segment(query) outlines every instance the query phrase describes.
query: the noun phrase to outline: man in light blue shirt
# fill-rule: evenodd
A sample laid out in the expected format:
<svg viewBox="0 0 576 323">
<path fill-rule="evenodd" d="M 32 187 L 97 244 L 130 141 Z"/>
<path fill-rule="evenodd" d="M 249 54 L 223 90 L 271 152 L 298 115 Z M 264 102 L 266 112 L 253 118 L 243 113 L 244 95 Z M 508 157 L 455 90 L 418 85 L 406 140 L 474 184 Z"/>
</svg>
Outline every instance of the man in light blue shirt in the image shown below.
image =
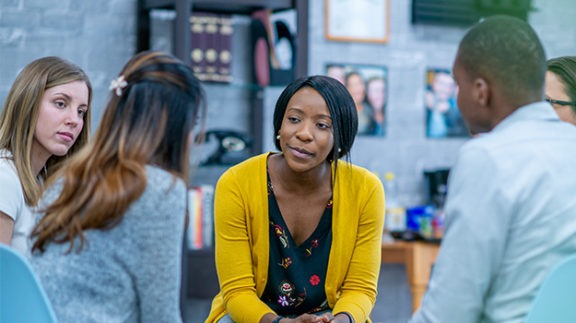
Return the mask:
<svg viewBox="0 0 576 323">
<path fill-rule="evenodd" d="M 459 86 L 458 106 L 472 134 L 477 136 L 462 147 L 456 164 L 451 170 L 446 208 L 446 231 L 421 308 L 412 316 L 411 323 L 523 322 L 536 292 L 549 270 L 566 256 L 576 252 L 576 172 L 572 171 L 576 162 L 576 127 L 559 120 L 552 107 L 543 101 L 546 60 L 544 50 L 535 32 L 526 22 L 512 17 L 492 16 L 471 28 L 461 41 L 453 68 L 454 77 Z"/>
</svg>

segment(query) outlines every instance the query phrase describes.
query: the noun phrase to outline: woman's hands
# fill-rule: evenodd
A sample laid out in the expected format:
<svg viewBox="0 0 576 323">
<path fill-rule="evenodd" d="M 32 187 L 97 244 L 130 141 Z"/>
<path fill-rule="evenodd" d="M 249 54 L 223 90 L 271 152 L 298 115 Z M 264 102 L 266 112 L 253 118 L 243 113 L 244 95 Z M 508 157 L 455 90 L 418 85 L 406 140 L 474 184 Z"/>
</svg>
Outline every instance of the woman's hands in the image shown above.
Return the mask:
<svg viewBox="0 0 576 323">
<path fill-rule="evenodd" d="M 304 314 L 293 319 L 287 318 L 283 318 L 280 323 L 337 323 L 352 323 L 347 315 L 343 314 L 338 314 L 335 316 L 330 313 L 325 313 L 319 316 L 311 314 Z"/>
</svg>

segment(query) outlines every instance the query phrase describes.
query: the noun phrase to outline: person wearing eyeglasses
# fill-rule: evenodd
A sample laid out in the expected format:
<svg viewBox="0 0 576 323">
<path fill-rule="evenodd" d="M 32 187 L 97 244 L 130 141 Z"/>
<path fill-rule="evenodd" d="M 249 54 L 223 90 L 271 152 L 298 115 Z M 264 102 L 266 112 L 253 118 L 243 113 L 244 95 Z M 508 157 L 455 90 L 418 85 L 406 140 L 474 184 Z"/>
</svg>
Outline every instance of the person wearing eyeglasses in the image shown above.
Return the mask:
<svg viewBox="0 0 576 323">
<path fill-rule="evenodd" d="M 568 122 L 576 125 L 576 56 L 563 56 L 547 60 L 546 85 L 545 91 L 546 97 L 546 101 L 550 103 L 562 121 Z"/>
</svg>

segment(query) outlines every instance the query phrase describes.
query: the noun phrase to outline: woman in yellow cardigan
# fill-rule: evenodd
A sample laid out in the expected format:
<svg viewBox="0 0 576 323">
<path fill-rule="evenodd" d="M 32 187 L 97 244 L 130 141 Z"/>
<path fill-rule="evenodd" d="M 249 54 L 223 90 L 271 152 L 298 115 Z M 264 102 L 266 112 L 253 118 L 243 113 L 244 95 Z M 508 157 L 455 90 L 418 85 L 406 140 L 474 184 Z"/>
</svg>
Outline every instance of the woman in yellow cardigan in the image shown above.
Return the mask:
<svg viewBox="0 0 576 323">
<path fill-rule="evenodd" d="M 220 179 L 216 187 L 215 202 L 216 264 L 221 291 L 214 299 L 207 322 L 287 323 L 292 322 L 369 322 L 369 315 L 375 302 L 381 257 L 381 241 L 384 219 L 384 193 L 380 180 L 367 170 L 338 159 L 349 155 L 357 131 L 358 121 L 354 101 L 344 86 L 334 79 L 324 76 L 313 76 L 296 80 L 287 86 L 278 99 L 273 119 L 276 147 L 282 152 L 259 155 L 229 169 Z"/>
</svg>

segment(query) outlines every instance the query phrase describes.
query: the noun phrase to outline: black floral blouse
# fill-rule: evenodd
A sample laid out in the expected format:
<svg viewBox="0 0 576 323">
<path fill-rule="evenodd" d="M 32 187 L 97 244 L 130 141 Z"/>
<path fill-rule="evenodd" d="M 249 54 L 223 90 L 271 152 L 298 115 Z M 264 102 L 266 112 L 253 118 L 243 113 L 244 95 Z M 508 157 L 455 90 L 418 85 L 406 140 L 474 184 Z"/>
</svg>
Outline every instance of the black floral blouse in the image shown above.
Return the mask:
<svg viewBox="0 0 576 323">
<path fill-rule="evenodd" d="M 270 254 L 267 285 L 261 298 L 267 305 L 279 315 L 286 316 L 296 316 L 306 313 L 314 313 L 329 309 L 325 291 L 325 280 L 332 238 L 331 224 L 332 220 L 332 198 L 328 202 L 323 215 L 317 227 L 310 237 L 299 246 L 295 244 L 279 209 L 269 177 L 268 178 L 268 191 L 270 230 Z"/>
</svg>

